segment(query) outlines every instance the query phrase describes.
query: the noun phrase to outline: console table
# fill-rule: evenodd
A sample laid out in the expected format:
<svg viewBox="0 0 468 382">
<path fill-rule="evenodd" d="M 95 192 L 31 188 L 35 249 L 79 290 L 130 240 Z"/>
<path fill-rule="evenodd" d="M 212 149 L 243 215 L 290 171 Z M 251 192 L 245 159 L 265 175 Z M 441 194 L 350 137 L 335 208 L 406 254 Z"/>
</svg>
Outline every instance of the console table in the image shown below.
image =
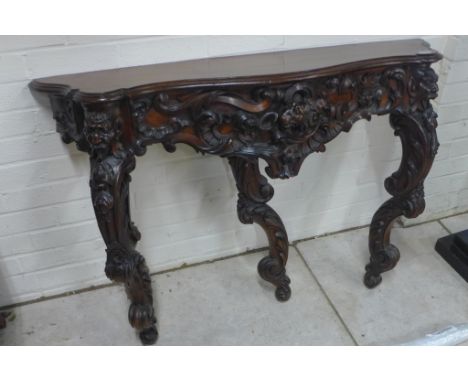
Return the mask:
<svg viewBox="0 0 468 382">
<path fill-rule="evenodd" d="M 323 152 L 326 144 L 342 132 L 348 132 L 356 120 L 389 113 L 391 125 L 401 140 L 403 149 L 401 165 L 385 182 L 385 188 L 392 196 L 375 213 L 370 226 L 369 240 L 370 260 L 364 278 L 365 285 L 371 289 L 381 282 L 381 273 L 393 269 L 399 258 L 399 250 L 389 242 L 392 222 L 400 216 L 415 218 L 425 207 L 423 184 L 437 152 L 436 119 L 430 100 L 438 96 L 437 77 L 430 65 L 443 57 L 423 41 L 416 39 L 329 47 L 179 62 L 51 77 L 32 81 L 29 87 L 34 91 L 48 94 L 58 130 L 65 143 L 75 142 L 79 150 L 89 153 L 91 196 L 98 224 L 107 248 L 106 274 L 110 279 L 124 283 L 131 303 L 128 315 L 130 324 L 139 331 L 143 344 L 153 344 L 157 338 L 150 276 L 143 256 L 134 249 L 141 235 L 130 217 L 129 198 L 130 173 L 136 166 L 135 156 L 144 155 L 147 144 L 160 143 L 171 153 L 178 143 L 186 143 L 199 152 L 227 157 L 238 188 L 238 215 L 241 223 L 262 225 L 269 240 L 269 255 L 258 263 L 259 276 L 276 286 L 276 299 L 287 301 L 291 293 L 285 267 L 288 255 L 288 237 L 280 217 L 267 203 L 273 196 L 274 190 L 259 170 L 259 157 L 267 162 L 266 172 L 269 177 L 285 179 L 297 175 L 305 158 L 313 152 Z"/>
</svg>

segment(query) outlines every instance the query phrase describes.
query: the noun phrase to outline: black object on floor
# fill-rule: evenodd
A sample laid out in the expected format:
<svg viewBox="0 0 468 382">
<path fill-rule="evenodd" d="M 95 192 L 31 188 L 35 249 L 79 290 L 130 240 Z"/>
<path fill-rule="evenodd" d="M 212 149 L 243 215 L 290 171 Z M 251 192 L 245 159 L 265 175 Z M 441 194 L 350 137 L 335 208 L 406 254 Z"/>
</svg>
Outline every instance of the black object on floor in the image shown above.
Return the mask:
<svg viewBox="0 0 468 382">
<path fill-rule="evenodd" d="M 465 279 L 468 283 L 468 230 L 459 232 L 438 239 L 435 246 L 436 251 Z"/>
</svg>

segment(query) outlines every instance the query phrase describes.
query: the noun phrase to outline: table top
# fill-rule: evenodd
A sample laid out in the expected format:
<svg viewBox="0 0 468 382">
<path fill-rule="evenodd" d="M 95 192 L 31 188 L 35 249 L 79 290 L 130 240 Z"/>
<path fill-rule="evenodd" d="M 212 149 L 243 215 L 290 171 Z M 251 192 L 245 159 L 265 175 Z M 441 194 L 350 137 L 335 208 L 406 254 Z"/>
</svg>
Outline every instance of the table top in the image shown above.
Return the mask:
<svg viewBox="0 0 468 382">
<path fill-rule="evenodd" d="M 38 79 L 31 82 L 30 86 L 32 90 L 49 93 L 65 94 L 72 90 L 78 90 L 81 95 L 102 100 L 125 94 L 130 96 L 156 91 L 181 88 L 251 84 L 271 84 L 297 80 L 303 80 L 353 70 L 405 63 L 431 63 L 439 60 L 443 57 L 422 39 L 405 40 L 365 43 L 285 51 L 203 59 L 132 67 L 57 76 Z"/>
</svg>

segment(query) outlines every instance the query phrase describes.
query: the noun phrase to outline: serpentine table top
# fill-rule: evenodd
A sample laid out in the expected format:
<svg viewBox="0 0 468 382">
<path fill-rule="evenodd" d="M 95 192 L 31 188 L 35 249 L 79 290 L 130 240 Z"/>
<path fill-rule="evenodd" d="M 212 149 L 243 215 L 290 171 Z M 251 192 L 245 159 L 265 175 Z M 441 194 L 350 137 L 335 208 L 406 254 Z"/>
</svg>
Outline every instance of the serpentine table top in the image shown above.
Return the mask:
<svg viewBox="0 0 468 382">
<path fill-rule="evenodd" d="M 30 84 L 34 90 L 59 94 L 63 94 L 76 88 L 83 99 L 112 99 L 126 95 L 132 96 L 158 90 L 204 86 L 218 87 L 243 84 L 270 85 L 288 81 L 311 79 L 320 76 L 336 74 L 342 72 L 375 67 L 379 65 L 390 65 L 406 63 L 431 63 L 439 60 L 442 56 L 431 48 L 424 40 L 414 39 L 410 40 L 377 42 L 285 51 L 203 59 L 131 67 L 49 77 L 35 80 Z"/>
<path fill-rule="evenodd" d="M 400 216 L 416 217 L 425 209 L 423 182 L 430 169 L 438 148 L 436 132 L 437 118 L 430 101 L 437 96 L 437 75 L 430 66 L 443 57 L 422 40 L 414 39 L 317 48 L 185 61 L 57 76 L 34 80 L 30 84 L 30 88 L 49 97 L 59 133 L 65 143 L 73 142 L 90 157 L 90 189 L 97 222 L 107 248 L 106 274 L 110 279 L 124 283 L 131 303 L 128 315 L 130 324 L 137 329 L 144 344 L 154 344 L 158 335 L 153 304 L 151 281 L 144 257 L 134 248 L 141 235 L 130 216 L 129 195 L 130 172 L 136 167 L 136 157 L 144 154 L 148 144 L 161 143 L 167 151 L 174 151 L 178 142 L 188 144 L 198 151 L 228 158 L 238 189 L 238 216 L 242 223 L 256 223 L 262 226 L 269 239 L 270 253 L 257 265 L 260 276 L 275 286 L 277 300 L 286 301 L 291 296 L 290 281 L 285 269 L 288 253 L 288 236 L 280 217 L 267 203 L 273 196 L 273 188 L 259 170 L 259 157 L 267 162 L 266 174 L 273 178 L 288 178 L 297 174 L 304 159 L 311 153 L 325 151 L 325 145 L 340 133 L 349 131 L 355 121 L 375 115 L 389 114 L 392 127 L 401 140 L 403 148 L 401 166 L 385 182 L 385 187 L 392 196 L 375 213 L 370 225 L 369 240 L 370 261 L 366 268 L 364 284 L 371 289 L 382 281 L 381 274 L 393 268 L 399 260 L 399 250 L 389 241 L 392 222 Z"/>
</svg>

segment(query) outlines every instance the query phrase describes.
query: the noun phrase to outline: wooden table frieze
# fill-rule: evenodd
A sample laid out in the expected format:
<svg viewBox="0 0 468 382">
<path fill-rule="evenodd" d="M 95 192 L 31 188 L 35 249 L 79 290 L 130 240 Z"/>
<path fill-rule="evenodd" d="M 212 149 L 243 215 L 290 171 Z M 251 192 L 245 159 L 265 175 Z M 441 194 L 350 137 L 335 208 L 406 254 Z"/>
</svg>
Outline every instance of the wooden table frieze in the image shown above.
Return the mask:
<svg viewBox="0 0 468 382">
<path fill-rule="evenodd" d="M 326 144 L 342 132 L 348 132 L 356 121 L 376 115 L 389 115 L 392 128 L 401 140 L 403 152 L 400 168 L 385 180 L 385 187 L 392 197 L 377 210 L 371 222 L 369 238 L 370 262 L 366 267 L 365 286 L 374 287 L 381 282 L 381 274 L 395 267 L 400 255 L 397 248 L 390 243 L 391 223 L 400 216 L 414 218 L 424 211 L 424 182 L 437 152 L 436 115 L 430 101 L 437 96 L 437 76 L 430 65 L 442 57 L 420 40 L 361 44 L 352 46 L 324 48 L 167 64 L 47 78 L 33 81 L 29 86 L 35 91 L 48 93 L 59 131 L 65 143 L 75 142 L 79 150 L 89 153 L 91 195 L 99 228 L 107 247 L 106 275 L 111 279 L 125 283 L 130 301 L 129 321 L 139 332 L 144 344 L 154 343 L 157 338 L 150 277 L 143 256 L 134 249 L 141 235 L 130 217 L 129 187 L 137 156 L 143 156 L 149 144 L 162 143 L 166 150 L 174 151 L 178 143 L 188 144 L 198 151 L 228 158 L 238 189 L 238 217 L 245 224 L 257 223 L 264 229 L 269 241 L 270 253 L 257 265 L 260 276 L 275 286 L 277 300 L 286 301 L 291 296 L 290 281 L 285 268 L 288 256 L 288 237 L 280 216 L 267 204 L 275 192 L 259 169 L 259 157 L 267 162 L 266 174 L 272 178 L 287 178 L 297 175 L 304 160 L 311 152 L 324 152 Z"/>
</svg>

